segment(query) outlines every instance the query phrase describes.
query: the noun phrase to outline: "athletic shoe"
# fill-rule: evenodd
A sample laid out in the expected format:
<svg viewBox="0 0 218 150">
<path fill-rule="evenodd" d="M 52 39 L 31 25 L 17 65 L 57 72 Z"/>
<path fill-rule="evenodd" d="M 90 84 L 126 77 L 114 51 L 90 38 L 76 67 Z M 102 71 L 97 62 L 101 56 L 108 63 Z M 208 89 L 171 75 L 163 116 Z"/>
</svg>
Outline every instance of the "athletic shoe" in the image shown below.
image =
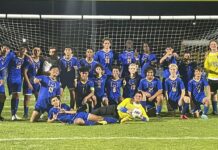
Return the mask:
<svg viewBox="0 0 218 150">
<path fill-rule="evenodd" d="M 27 120 L 28 119 L 28 115 L 26 113 L 25 115 L 24 113 L 23 118 Z"/>
<path fill-rule="evenodd" d="M 22 118 L 18 116 L 15 114 L 16 120 L 21 120 Z"/>
<path fill-rule="evenodd" d="M 180 118 L 183 119 L 187 119 L 189 118 L 185 115 L 181 115 Z"/>
<path fill-rule="evenodd" d="M 212 114 L 214 115 L 218 115 L 218 112 L 213 111 Z"/>
<path fill-rule="evenodd" d="M 11 119 L 13 121 L 17 120 L 15 115 L 13 115 Z"/>
<path fill-rule="evenodd" d="M 207 115 L 202 114 L 201 117 L 201 119 L 208 119 Z"/>
<path fill-rule="evenodd" d="M 101 121 L 98 121 L 98 124 L 102 125 L 106 125 L 107 123 L 107 121 L 103 121 L 105 120 Z"/>
</svg>

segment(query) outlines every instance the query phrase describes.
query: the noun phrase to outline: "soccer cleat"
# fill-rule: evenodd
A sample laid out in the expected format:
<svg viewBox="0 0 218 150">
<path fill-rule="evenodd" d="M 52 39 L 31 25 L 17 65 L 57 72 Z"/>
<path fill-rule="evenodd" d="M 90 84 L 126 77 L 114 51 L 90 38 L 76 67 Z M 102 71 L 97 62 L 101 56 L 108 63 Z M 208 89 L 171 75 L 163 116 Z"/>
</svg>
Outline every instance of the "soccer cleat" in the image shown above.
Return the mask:
<svg viewBox="0 0 218 150">
<path fill-rule="evenodd" d="M 20 120 L 23 119 L 15 114 L 15 116 L 17 120 Z"/>
<path fill-rule="evenodd" d="M 17 120 L 21 120 L 21 118 L 15 114 L 15 115 L 12 116 L 11 120 L 13 121 Z"/>
<path fill-rule="evenodd" d="M 1 115 L 0 117 L 0 121 L 4 121 L 4 119 Z"/>
<path fill-rule="evenodd" d="M 44 114 L 41 114 L 39 119 L 42 120 L 44 119 Z"/>
<path fill-rule="evenodd" d="M 185 115 L 181 115 L 180 118 L 183 119 L 187 119 L 189 118 Z"/>
<path fill-rule="evenodd" d="M 107 124 L 107 121 L 103 121 L 105 120 L 101 121 L 98 121 L 98 124 L 105 125 Z"/>
<path fill-rule="evenodd" d="M 202 114 L 201 117 L 201 119 L 208 119 L 207 115 Z"/>
<path fill-rule="evenodd" d="M 24 113 L 23 118 L 27 120 L 28 119 L 28 115 L 26 113 L 25 115 Z"/>
<path fill-rule="evenodd" d="M 211 113 L 214 115 L 218 115 L 218 112 L 214 111 Z"/>
</svg>

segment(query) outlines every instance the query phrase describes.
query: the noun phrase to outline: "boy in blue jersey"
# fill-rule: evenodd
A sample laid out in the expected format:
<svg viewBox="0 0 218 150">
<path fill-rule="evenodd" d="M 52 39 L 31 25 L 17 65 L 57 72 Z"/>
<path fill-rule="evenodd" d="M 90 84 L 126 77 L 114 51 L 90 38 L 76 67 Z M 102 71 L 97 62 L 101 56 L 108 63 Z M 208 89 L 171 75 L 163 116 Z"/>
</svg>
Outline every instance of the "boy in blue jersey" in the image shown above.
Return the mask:
<svg viewBox="0 0 218 150">
<path fill-rule="evenodd" d="M 71 109 L 68 105 L 64 104 L 61 104 L 59 99 L 57 98 L 59 97 L 54 97 L 51 99 L 51 103 L 53 106 L 50 110 L 48 116 L 48 123 L 51 123 L 55 121 L 59 121 L 63 123 L 79 125 L 90 125 L 101 124 L 103 125 L 109 123 L 116 123 L 117 121 L 117 119 L 110 117 L 103 117 L 95 115 L 90 113 L 84 112 L 79 112 L 72 110 Z"/>
<path fill-rule="evenodd" d="M 133 63 L 131 64 L 130 64 L 128 68 L 129 68 L 129 74 L 130 72 L 129 76 L 125 77 L 124 81 L 123 82 L 124 85 L 123 90 L 123 98 L 133 98 L 136 92 L 140 81 L 140 77 L 137 72 L 138 67 L 139 66 L 134 63 Z"/>
<path fill-rule="evenodd" d="M 117 67 L 113 67 L 112 70 L 112 77 L 108 79 L 107 83 L 106 84 L 106 88 L 107 94 L 109 101 L 109 105 L 118 105 L 122 100 L 123 90 L 122 92 L 123 88 L 122 90 L 123 83 L 122 79 L 119 78 L 120 74 L 119 68 Z"/>
<path fill-rule="evenodd" d="M 144 50 L 143 54 L 141 54 L 140 62 L 141 70 L 141 76 L 143 79 L 146 75 L 145 74 L 145 72 L 148 67 L 152 67 L 155 68 L 157 63 L 157 59 L 155 54 L 151 53 L 150 48 L 148 42 L 144 42 L 143 45 L 143 50 Z"/>
<path fill-rule="evenodd" d="M 78 66 L 79 64 L 79 68 L 84 67 L 88 67 L 89 69 L 89 78 L 93 78 L 94 77 L 95 67 L 95 66 L 99 63 L 95 61 L 93 57 L 94 53 L 92 49 L 87 49 L 86 52 L 86 58 L 84 58 L 80 60 Z"/>
<path fill-rule="evenodd" d="M 63 91 L 62 90 L 62 94 L 65 88 L 66 87 L 68 88 L 70 95 L 70 107 L 73 108 L 74 108 L 75 102 L 74 82 L 75 82 L 77 68 L 78 62 L 76 57 L 73 57 L 72 50 L 73 49 L 69 46 L 66 46 L 64 50 L 64 54 L 66 54 L 61 58 L 59 63 L 60 67 L 60 83 L 61 81 Z"/>
<path fill-rule="evenodd" d="M 34 47 L 32 51 L 32 60 L 28 60 L 24 67 L 23 73 L 24 75 L 23 89 L 24 99 L 24 113 L 23 117 L 27 119 L 28 118 L 29 102 L 32 94 L 34 94 L 34 95 L 37 100 L 39 90 L 40 88 L 40 84 L 35 84 L 33 81 L 34 78 L 38 75 L 39 75 L 39 70 L 43 62 L 40 60 L 41 48 L 39 47 Z"/>
<path fill-rule="evenodd" d="M 194 77 L 193 79 L 189 81 L 188 86 L 188 92 L 191 99 L 195 105 L 194 113 L 198 114 L 200 110 L 200 105 L 203 104 L 204 106 L 204 110 L 202 115 L 201 116 L 202 119 L 206 119 L 208 118 L 207 115 L 209 108 L 211 95 L 210 94 L 210 88 L 206 79 L 204 78 L 202 78 L 202 69 L 199 67 L 198 67 L 194 69 Z M 208 96 L 206 96 L 205 92 L 205 88 L 207 93 Z M 198 116 L 197 114 L 196 116 Z"/>
<path fill-rule="evenodd" d="M 109 38 L 105 38 L 102 40 L 103 48 L 103 49 L 96 52 L 94 56 L 94 60 L 100 63 L 103 67 L 105 71 L 106 76 L 107 75 L 111 75 L 112 66 L 114 58 L 114 56 L 113 52 L 110 48 L 111 44 L 111 40 Z"/>
<path fill-rule="evenodd" d="M 11 119 L 12 121 L 20 119 L 16 114 L 18 109 L 19 99 L 19 93 L 21 92 L 22 82 L 22 66 L 24 61 L 25 53 L 27 52 L 27 48 L 23 47 L 20 47 L 17 52 L 13 53 L 11 51 L 12 58 L 9 63 L 8 68 L 8 74 L 7 81 L 9 93 L 10 96 L 12 93 L 11 106 L 11 111 L 12 117 Z"/>
<path fill-rule="evenodd" d="M 1 51 L 0 62 L 0 121 L 4 121 L 4 119 L 1 115 L 2 111 L 3 111 L 4 105 L 6 98 L 4 83 L 5 74 L 6 68 L 7 68 L 10 61 L 12 57 L 11 56 L 13 55 L 9 54 L 10 52 L 10 45 L 8 43 L 4 43 L 1 45 L 1 49 L 0 53 Z"/>
<path fill-rule="evenodd" d="M 97 102 L 95 95 L 94 97 L 95 88 L 94 90 L 94 85 L 93 81 L 92 81 L 88 78 L 89 70 L 87 67 L 83 67 L 79 69 L 79 72 L 80 76 L 78 81 L 76 81 L 75 89 L 76 99 L 76 104 L 78 109 L 84 106 L 85 105 L 89 105 L 89 110 L 93 109 L 95 106 Z"/>
<path fill-rule="evenodd" d="M 181 110 L 182 105 L 183 107 L 180 118 L 183 119 L 188 119 L 187 115 L 186 117 L 186 113 L 187 113 L 189 108 L 190 98 L 186 96 L 185 95 L 185 89 L 183 81 L 182 82 L 181 78 L 177 77 L 178 66 L 175 64 L 170 64 L 169 67 L 170 74 L 169 78 L 166 79 L 165 83 L 165 87 L 166 97 L 169 104 L 172 108 L 175 111 L 179 106 Z"/>
<path fill-rule="evenodd" d="M 103 67 L 99 64 L 98 63 L 95 67 L 95 77 L 91 79 L 94 83 L 95 95 L 97 100 L 97 104 L 95 108 L 97 108 L 101 107 L 101 104 L 105 106 L 109 105 L 108 104 L 108 100 L 107 96 L 105 92 L 105 87 L 107 79 L 107 75 L 105 75 L 103 71 Z"/>
<path fill-rule="evenodd" d="M 155 103 L 157 103 L 156 109 L 156 113 L 155 113 L 157 117 L 160 117 L 160 115 L 162 108 L 163 96 L 162 91 L 163 93 L 162 85 L 161 81 L 157 78 L 155 78 L 155 70 L 151 67 L 150 67 L 145 70 L 146 77 L 142 79 L 141 80 L 139 84 L 138 90 L 143 92 L 143 97 L 144 101 L 141 101 L 142 106 L 147 109 L 151 117 L 155 115 L 152 112 L 153 108 L 155 108 Z"/>
<path fill-rule="evenodd" d="M 139 60 L 138 56 L 137 58 L 134 51 L 133 50 L 133 41 L 131 40 L 127 40 L 126 43 L 126 50 L 120 54 L 119 55 L 119 62 L 122 66 L 121 71 L 121 77 L 123 78 L 129 75 L 129 71 L 128 68 L 131 63 L 135 63 L 139 61 Z"/>
<path fill-rule="evenodd" d="M 48 76 L 43 75 L 35 77 L 34 79 L 34 83 L 36 84 L 40 84 L 41 85 L 40 88 L 37 101 L 36 100 L 35 108 L 33 112 L 31 117 L 30 122 L 34 122 L 38 120 L 41 113 L 48 112 L 52 106 L 51 105 L 50 101 L 51 97 L 58 96 L 60 96 L 61 90 L 61 83 L 57 81 L 57 78 L 59 74 L 59 68 L 56 66 L 52 66 L 50 69 L 50 75 Z"/>
</svg>

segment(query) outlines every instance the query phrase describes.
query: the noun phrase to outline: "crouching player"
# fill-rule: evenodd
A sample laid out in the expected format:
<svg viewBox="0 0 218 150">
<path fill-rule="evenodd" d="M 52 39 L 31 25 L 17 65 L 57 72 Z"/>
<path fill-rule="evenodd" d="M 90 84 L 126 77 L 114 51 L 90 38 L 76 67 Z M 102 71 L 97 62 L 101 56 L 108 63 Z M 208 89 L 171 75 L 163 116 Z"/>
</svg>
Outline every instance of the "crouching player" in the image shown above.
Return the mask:
<svg viewBox="0 0 218 150">
<path fill-rule="evenodd" d="M 81 125 L 90 125 L 101 124 L 103 125 L 109 123 L 116 123 L 117 121 L 117 119 L 109 117 L 103 117 L 95 115 L 90 113 L 84 112 L 77 112 L 71 109 L 68 105 L 64 104 L 61 104 L 59 99 L 57 98 L 59 97 L 55 97 L 51 98 L 51 103 L 53 107 L 50 110 L 48 116 L 48 123 L 51 123 L 55 121 L 59 121 L 63 123 Z"/>
<path fill-rule="evenodd" d="M 198 118 L 199 114 L 200 108 L 201 103 L 202 104 L 204 105 L 204 110 L 202 115 L 201 116 L 202 119 L 208 119 L 207 114 L 209 109 L 210 101 L 210 88 L 206 79 L 204 78 L 202 78 L 202 69 L 199 67 L 198 67 L 194 69 L 194 77 L 193 79 L 189 81 L 188 86 L 188 91 L 189 95 L 195 106 L 194 112 Z M 209 97 L 206 97 L 205 90 L 205 88 L 208 96 Z"/>
<path fill-rule="evenodd" d="M 56 96 L 60 96 L 61 88 L 61 83 L 57 81 L 57 78 L 59 74 L 59 68 L 56 66 L 52 66 L 50 69 L 50 76 L 44 76 L 46 75 L 38 76 L 35 79 L 34 77 L 34 82 L 35 84 L 39 83 L 41 85 L 38 96 L 37 101 L 35 105 L 35 108 L 33 112 L 31 117 L 30 122 L 34 122 L 38 120 L 40 115 L 41 114 L 45 112 L 49 112 L 49 111 L 52 106 L 50 102 L 51 97 Z"/>
<path fill-rule="evenodd" d="M 148 114 L 150 114 L 150 116 L 155 116 L 155 114 L 153 113 L 155 109 L 155 103 L 157 103 L 156 110 L 156 116 L 159 117 L 162 109 L 163 96 L 162 91 L 163 91 L 162 86 L 162 84 L 160 80 L 154 77 L 155 73 L 155 71 L 153 68 L 149 67 L 148 67 L 146 71 L 145 69 L 145 73 L 146 77 L 140 81 L 140 83 L 138 89 L 140 91 L 142 91 L 144 99 L 145 100 L 141 102 L 142 106 L 148 109 Z"/>
<path fill-rule="evenodd" d="M 135 119 L 133 118 L 138 118 L 142 120 L 143 121 L 149 121 L 149 118 L 146 113 L 144 109 L 140 103 L 142 99 L 143 95 L 141 91 L 137 91 L 139 92 L 136 92 L 133 98 L 127 98 L 122 101 L 118 106 L 116 105 L 111 105 L 103 107 L 101 107 L 92 111 L 92 114 L 103 116 L 110 116 L 114 118 L 116 118 L 120 120 L 120 123 L 124 123 L 127 121 Z"/>
<path fill-rule="evenodd" d="M 180 117 L 182 119 L 188 119 L 188 116 L 187 118 L 186 114 L 189 108 L 190 98 L 186 96 L 185 95 L 185 89 L 183 81 L 182 82 L 181 78 L 177 77 L 178 66 L 175 64 L 170 64 L 169 67 L 170 74 L 169 78 L 166 79 L 165 83 L 166 97 L 170 106 L 171 106 L 174 111 L 179 107 L 180 112 L 182 109 L 182 113 Z M 182 108 L 183 105 L 183 110 Z"/>
</svg>

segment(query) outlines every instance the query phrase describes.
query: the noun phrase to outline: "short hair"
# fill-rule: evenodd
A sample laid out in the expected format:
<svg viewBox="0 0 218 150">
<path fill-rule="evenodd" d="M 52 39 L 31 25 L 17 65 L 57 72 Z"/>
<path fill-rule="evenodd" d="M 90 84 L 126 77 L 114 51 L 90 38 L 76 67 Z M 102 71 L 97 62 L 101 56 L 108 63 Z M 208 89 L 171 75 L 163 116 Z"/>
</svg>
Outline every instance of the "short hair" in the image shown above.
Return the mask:
<svg viewBox="0 0 218 150">
<path fill-rule="evenodd" d="M 108 37 L 106 37 L 102 39 L 102 43 L 104 43 L 104 41 L 110 41 L 108 42 L 112 43 L 111 39 Z"/>
<path fill-rule="evenodd" d="M 55 68 L 58 68 L 59 70 L 59 67 L 55 65 L 54 65 L 52 66 L 51 66 L 49 70 L 51 70 Z"/>
<path fill-rule="evenodd" d="M 169 43 L 167 43 L 166 46 L 166 48 L 173 48 L 175 46 L 173 44 Z"/>
<path fill-rule="evenodd" d="M 49 50 L 52 49 L 56 49 L 56 50 L 58 49 L 54 46 L 49 46 L 48 50 L 49 48 Z"/>
<path fill-rule="evenodd" d="M 202 72 L 204 70 L 199 66 L 198 66 L 194 68 L 194 72 L 196 70 Z"/>
<path fill-rule="evenodd" d="M 70 45 L 66 45 L 65 44 L 64 49 L 69 48 L 73 50 L 72 46 Z"/>
<path fill-rule="evenodd" d="M 120 68 L 118 66 L 114 66 L 113 65 L 112 70 L 114 69 L 118 69 L 120 72 Z"/>
<path fill-rule="evenodd" d="M 134 67 L 138 68 L 138 65 L 135 63 L 131 63 L 128 68 L 131 66 L 136 66 Z"/>
<path fill-rule="evenodd" d="M 93 51 L 93 52 L 95 51 L 91 48 L 87 48 L 86 51 L 87 52 L 89 50 Z"/>
<path fill-rule="evenodd" d="M 95 70 L 94 68 L 95 71 L 97 67 L 99 67 L 103 70 L 104 70 L 103 66 L 100 64 L 96 64 L 95 66 Z"/>
<path fill-rule="evenodd" d="M 169 67 L 169 69 L 173 67 L 177 67 L 176 68 L 178 71 L 178 66 L 175 64 L 170 64 Z"/>
<path fill-rule="evenodd" d="M 9 48 L 11 47 L 9 43 L 5 41 L 5 43 L 4 41 L 1 45 L 2 47 L 5 46 Z"/>
<path fill-rule="evenodd" d="M 79 71 L 80 72 L 89 72 L 89 68 L 90 67 L 84 66 L 80 68 Z"/>
<path fill-rule="evenodd" d="M 149 45 L 149 42 L 148 41 L 144 41 L 143 44 L 144 45 L 145 44 Z"/>
<path fill-rule="evenodd" d="M 138 91 L 134 94 L 137 95 L 135 94 L 140 94 L 142 97 L 143 95 L 142 91 Z"/>
<path fill-rule="evenodd" d="M 59 96 L 55 95 L 57 96 L 52 96 L 50 99 L 50 103 L 52 99 L 55 98 L 57 98 L 60 102 L 60 96 Z"/>
<path fill-rule="evenodd" d="M 17 51 L 22 51 L 24 49 L 28 49 L 25 47 L 21 47 L 17 49 L 19 50 Z"/>
<path fill-rule="evenodd" d="M 144 72 L 146 76 L 147 72 L 152 71 L 153 71 L 154 76 L 156 73 L 156 72 L 155 68 L 151 67 L 149 67 L 144 71 L 146 72 Z"/>
</svg>

